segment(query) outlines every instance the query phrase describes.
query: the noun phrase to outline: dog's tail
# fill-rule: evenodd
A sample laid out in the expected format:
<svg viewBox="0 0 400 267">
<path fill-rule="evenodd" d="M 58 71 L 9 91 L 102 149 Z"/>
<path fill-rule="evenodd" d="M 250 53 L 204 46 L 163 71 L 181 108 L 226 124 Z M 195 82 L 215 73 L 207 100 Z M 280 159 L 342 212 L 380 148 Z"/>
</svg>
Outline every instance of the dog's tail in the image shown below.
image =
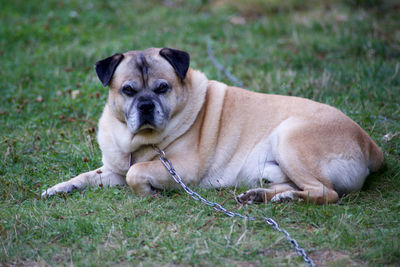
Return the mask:
<svg viewBox="0 0 400 267">
<path fill-rule="evenodd" d="M 371 140 L 369 146 L 369 163 L 368 167 L 371 172 L 375 172 L 379 170 L 380 168 L 384 166 L 385 162 L 383 153 L 379 147 Z"/>
</svg>

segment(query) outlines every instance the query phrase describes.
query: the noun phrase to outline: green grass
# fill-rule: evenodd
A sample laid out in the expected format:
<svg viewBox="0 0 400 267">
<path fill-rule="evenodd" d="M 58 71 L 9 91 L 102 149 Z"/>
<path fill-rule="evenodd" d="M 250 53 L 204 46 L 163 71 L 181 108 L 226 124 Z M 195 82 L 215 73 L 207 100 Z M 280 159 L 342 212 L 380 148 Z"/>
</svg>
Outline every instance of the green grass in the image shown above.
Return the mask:
<svg viewBox="0 0 400 267">
<path fill-rule="evenodd" d="M 394 1 L 309 1 L 288 1 L 284 4 L 274 0 L 230 1 L 183 0 L 161 1 L 79 1 L 75 0 L 27 1 L 2 1 L 0 14 L 0 265 L 140 265 L 221 265 L 225 266 L 296 265 L 303 263 L 282 235 L 262 223 L 228 218 L 192 200 L 182 191 L 162 192 L 154 197 L 138 198 L 127 188 L 92 189 L 42 200 L 37 197 L 43 189 L 81 173 L 101 166 L 101 154 L 96 142 L 96 125 L 107 96 L 107 89 L 102 87 L 93 70 L 94 62 L 113 53 L 150 47 L 175 47 L 191 53 L 191 66 L 204 71 L 209 78 L 229 82 L 211 63 L 206 54 L 207 36 L 212 39 L 215 56 L 251 90 L 306 97 L 338 107 L 362 126 L 385 152 L 387 169 L 370 177 L 362 191 L 344 198 L 338 204 L 318 206 L 301 203 L 268 204 L 240 207 L 231 197 L 244 189 L 200 190 L 201 194 L 217 202 L 225 201 L 227 208 L 255 216 L 271 216 L 292 234 L 319 265 L 400 265 L 400 18 L 399 5 Z M 71 96 L 72 90 L 80 90 L 80 95 L 74 100 Z M 238 18 L 245 18 L 245 24 L 234 24 Z M 391 141 L 384 141 L 383 136 L 391 134 Z"/>
</svg>

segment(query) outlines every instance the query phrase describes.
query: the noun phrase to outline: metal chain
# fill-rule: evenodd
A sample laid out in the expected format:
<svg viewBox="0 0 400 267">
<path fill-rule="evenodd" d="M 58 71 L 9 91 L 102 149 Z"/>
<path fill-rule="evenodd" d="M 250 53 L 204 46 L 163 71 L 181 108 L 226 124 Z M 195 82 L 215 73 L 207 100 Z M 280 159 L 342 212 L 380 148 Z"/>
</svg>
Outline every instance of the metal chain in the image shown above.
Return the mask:
<svg viewBox="0 0 400 267">
<path fill-rule="evenodd" d="M 200 201 L 206 205 L 211 206 L 215 210 L 221 212 L 230 217 L 238 217 L 252 221 L 258 220 L 257 218 L 252 216 L 244 215 L 235 212 L 229 211 L 221 205 L 219 203 L 211 202 L 204 198 L 196 192 L 191 189 L 184 184 L 181 178 L 174 168 L 170 160 L 166 156 L 165 150 L 160 149 L 156 146 L 153 147 L 157 153 L 160 160 L 176 183 L 177 183 L 195 200 Z M 284 234 L 289 241 L 293 246 L 295 250 L 303 259 L 309 266 L 314 267 L 315 265 L 312 259 L 308 257 L 304 249 L 300 247 L 297 241 L 284 229 L 280 228 L 277 222 L 271 218 L 265 217 L 261 217 L 260 219 L 264 221 L 274 229 Z"/>
<path fill-rule="evenodd" d="M 243 86 L 241 81 L 239 80 L 233 75 L 222 65 L 218 62 L 214 55 L 212 48 L 212 42 L 209 36 L 207 36 L 207 49 L 208 55 L 210 59 L 214 65 L 216 67 L 228 77 L 230 81 L 232 81 L 236 86 L 241 87 Z"/>
</svg>

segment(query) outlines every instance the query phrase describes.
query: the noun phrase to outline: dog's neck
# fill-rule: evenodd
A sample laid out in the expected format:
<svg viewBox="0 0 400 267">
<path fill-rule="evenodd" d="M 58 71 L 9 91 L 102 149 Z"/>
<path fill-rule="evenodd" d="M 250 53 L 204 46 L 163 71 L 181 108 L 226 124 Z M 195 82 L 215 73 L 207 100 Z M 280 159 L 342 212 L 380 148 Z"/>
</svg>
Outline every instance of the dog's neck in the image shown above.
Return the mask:
<svg viewBox="0 0 400 267">
<path fill-rule="evenodd" d="M 195 121 L 205 101 L 206 93 L 207 92 L 208 80 L 205 75 L 201 72 L 196 70 L 189 69 L 186 80 L 186 103 L 183 107 L 181 111 L 176 114 L 169 122 L 164 132 L 168 135 L 163 136 L 159 143 L 155 143 L 162 149 L 166 147 L 174 140 L 188 131 Z"/>
</svg>

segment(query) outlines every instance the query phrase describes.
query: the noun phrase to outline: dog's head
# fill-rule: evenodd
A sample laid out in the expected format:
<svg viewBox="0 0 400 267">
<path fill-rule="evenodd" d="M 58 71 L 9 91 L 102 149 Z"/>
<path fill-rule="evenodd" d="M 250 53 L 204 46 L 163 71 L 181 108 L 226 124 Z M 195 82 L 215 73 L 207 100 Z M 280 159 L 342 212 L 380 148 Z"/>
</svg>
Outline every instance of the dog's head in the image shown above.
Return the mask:
<svg viewBox="0 0 400 267">
<path fill-rule="evenodd" d="M 97 62 L 95 66 L 96 73 L 104 86 L 110 86 L 108 103 L 114 115 L 120 120 L 126 122 L 130 130 L 134 134 L 141 132 L 145 132 L 162 131 L 166 126 L 169 120 L 173 114 L 181 109 L 185 98 L 184 85 L 186 76 L 189 66 L 190 59 L 189 54 L 183 51 L 167 48 L 160 49 L 156 48 L 150 48 L 143 51 L 130 51 L 123 54 L 117 54 Z"/>
</svg>

